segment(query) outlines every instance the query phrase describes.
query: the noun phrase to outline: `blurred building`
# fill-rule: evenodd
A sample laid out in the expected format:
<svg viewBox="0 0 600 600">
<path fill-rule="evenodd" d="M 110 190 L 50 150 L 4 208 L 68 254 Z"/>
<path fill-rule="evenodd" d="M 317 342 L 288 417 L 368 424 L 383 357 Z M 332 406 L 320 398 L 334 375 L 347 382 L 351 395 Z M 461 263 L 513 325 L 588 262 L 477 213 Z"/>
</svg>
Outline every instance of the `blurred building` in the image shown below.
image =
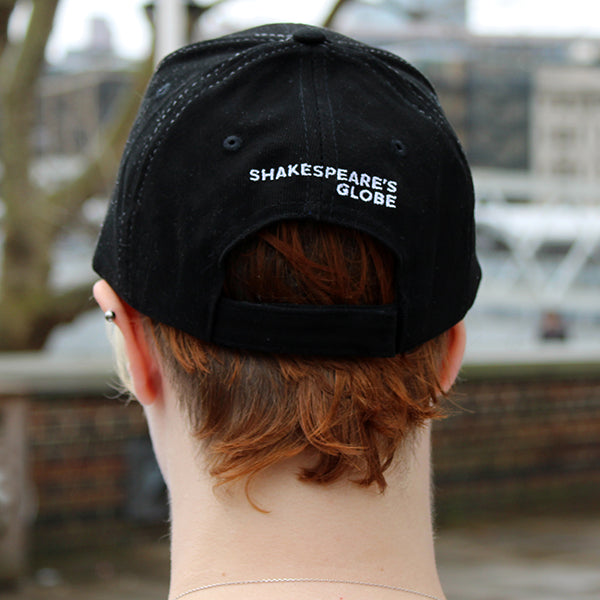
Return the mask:
<svg viewBox="0 0 600 600">
<path fill-rule="evenodd" d="M 529 165 L 529 109 L 531 89 L 531 78 L 528 72 L 511 67 L 510 63 L 503 65 L 488 65 L 476 62 L 469 64 L 466 94 L 468 104 L 465 146 L 471 163 L 475 166 L 483 166 L 507 169 L 527 169 Z"/>
<path fill-rule="evenodd" d="M 576 49 L 580 41 L 573 38 L 500 36 L 476 36 L 461 28 L 438 25 L 418 25 L 408 30 L 398 30 L 392 41 L 387 34 L 380 38 L 370 32 L 352 31 L 348 33 L 389 50 L 417 65 L 433 82 L 449 119 L 457 131 L 473 166 L 526 170 L 530 169 L 534 160 L 533 153 L 542 143 L 532 132 L 533 105 L 537 105 L 539 95 L 534 96 L 538 71 L 550 68 L 562 68 L 561 72 L 580 71 Z M 569 84 L 563 79 L 563 83 L 556 83 L 556 88 Z"/>
<path fill-rule="evenodd" d="M 594 78 L 599 79 L 596 69 L 579 67 L 581 61 L 597 60 L 600 54 L 598 41 L 559 37 L 477 36 L 466 30 L 466 0 L 383 0 L 366 2 L 358 1 L 347 3 L 336 17 L 332 27 L 342 32 L 400 55 L 421 68 L 434 83 L 449 119 L 455 128 L 473 166 L 520 170 L 532 169 L 537 173 L 585 173 L 587 177 L 600 177 L 598 158 L 599 134 L 589 115 L 596 110 L 593 99 Z M 73 154 L 81 151 L 104 124 L 116 99 L 130 81 L 132 65 L 115 56 L 109 26 L 101 19 L 93 19 L 88 42 L 83 48 L 70 52 L 62 63 L 53 67 L 43 79 L 37 147 L 41 153 Z M 573 163 L 573 148 L 585 158 Z M 569 108 L 574 102 L 578 107 L 574 113 Z"/>
<path fill-rule="evenodd" d="M 103 18 L 95 18 L 90 21 L 88 41 L 82 48 L 70 51 L 60 63 L 49 65 L 40 83 L 40 95 L 38 107 L 38 125 L 35 137 L 35 149 L 39 154 L 72 155 L 82 152 L 108 121 L 120 93 L 130 85 L 134 64 L 119 57 L 114 50 L 112 35 L 108 24 Z"/>
<path fill-rule="evenodd" d="M 466 61 L 451 63 L 434 62 L 422 64 L 422 68 L 435 85 L 443 108 L 464 146 L 472 165 L 511 169 L 526 169 L 529 161 L 529 110 L 531 87 L 530 78 L 527 74 L 505 66 L 483 65 Z"/>
<path fill-rule="evenodd" d="M 463 60 L 450 63 L 431 62 L 427 64 L 427 76 L 434 83 L 444 110 L 462 143 L 467 144 L 472 117 L 469 106 L 468 95 L 470 74 L 467 63 Z"/>
<path fill-rule="evenodd" d="M 121 92 L 129 86 L 131 81 L 131 71 L 90 70 L 74 72 L 49 71 L 42 79 L 38 111 L 38 126 L 35 139 L 36 151 L 41 154 L 51 154 L 72 155 L 82 152 L 108 121 L 111 111 Z"/>
<path fill-rule="evenodd" d="M 466 0 L 378 0 L 364 1 L 355 0 L 344 5 L 337 14 L 334 23 L 335 28 L 341 31 L 361 30 L 361 35 L 389 36 L 394 37 L 400 29 L 409 29 L 416 26 L 435 24 L 464 29 L 466 25 Z"/>
<path fill-rule="evenodd" d="M 600 183 L 600 67 L 560 67 L 543 67 L 536 72 L 534 78 L 534 90 L 531 107 L 531 165 L 534 173 L 541 176 L 550 176 L 557 175 L 576 178 L 589 183 Z"/>
<path fill-rule="evenodd" d="M 65 72 L 77 72 L 89 70 L 114 70 L 128 67 L 128 62 L 119 56 L 115 51 L 112 31 L 109 23 L 104 17 L 92 17 L 89 22 L 88 34 L 86 41 L 82 47 L 69 50 L 63 60 L 58 64 L 54 65 L 54 70 Z"/>
</svg>

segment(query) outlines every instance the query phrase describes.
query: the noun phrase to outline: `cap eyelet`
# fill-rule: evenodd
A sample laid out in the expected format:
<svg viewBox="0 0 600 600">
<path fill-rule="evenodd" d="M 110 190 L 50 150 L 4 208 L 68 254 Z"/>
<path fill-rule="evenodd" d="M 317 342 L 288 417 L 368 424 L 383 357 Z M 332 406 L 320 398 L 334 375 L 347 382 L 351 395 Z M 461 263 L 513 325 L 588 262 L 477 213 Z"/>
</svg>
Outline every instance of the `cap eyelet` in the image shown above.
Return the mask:
<svg viewBox="0 0 600 600">
<path fill-rule="evenodd" d="M 165 95 L 169 90 L 171 86 L 171 82 L 168 82 L 159 87 L 155 94 L 155 97 L 160 97 Z"/>
<path fill-rule="evenodd" d="M 225 150 L 233 152 L 238 150 L 241 148 L 243 141 L 239 136 L 233 135 L 229 135 L 231 136 L 226 137 L 223 142 L 223 146 Z"/>
<path fill-rule="evenodd" d="M 406 146 L 401 140 L 397 139 L 393 139 L 391 143 L 392 147 L 393 150 L 398 154 L 403 157 L 407 155 L 407 150 Z"/>
</svg>

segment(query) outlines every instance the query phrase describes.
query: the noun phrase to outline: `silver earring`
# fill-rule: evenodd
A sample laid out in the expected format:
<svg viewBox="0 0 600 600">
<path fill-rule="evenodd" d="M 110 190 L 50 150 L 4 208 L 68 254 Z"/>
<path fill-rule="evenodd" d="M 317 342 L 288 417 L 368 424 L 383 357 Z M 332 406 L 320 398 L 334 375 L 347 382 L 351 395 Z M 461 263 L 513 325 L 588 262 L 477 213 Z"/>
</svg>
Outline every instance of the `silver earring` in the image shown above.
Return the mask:
<svg viewBox="0 0 600 600">
<path fill-rule="evenodd" d="M 116 316 L 114 312 L 115 311 L 109 310 L 105 312 L 104 315 L 105 320 L 109 323 L 113 323 L 115 319 Z"/>
</svg>

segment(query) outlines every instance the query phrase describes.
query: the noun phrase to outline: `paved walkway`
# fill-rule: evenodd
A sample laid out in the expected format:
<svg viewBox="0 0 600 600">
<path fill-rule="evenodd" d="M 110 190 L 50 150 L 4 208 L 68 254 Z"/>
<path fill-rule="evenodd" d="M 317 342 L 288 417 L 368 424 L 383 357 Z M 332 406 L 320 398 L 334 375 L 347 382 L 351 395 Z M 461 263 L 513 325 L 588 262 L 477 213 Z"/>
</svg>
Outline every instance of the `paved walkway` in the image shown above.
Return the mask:
<svg viewBox="0 0 600 600">
<path fill-rule="evenodd" d="M 495 525 L 481 525 L 467 529 L 451 529 L 439 532 L 437 550 L 440 574 L 448 600 L 592 600 L 600 600 L 600 516 L 596 519 L 531 519 L 499 523 Z"/>
<path fill-rule="evenodd" d="M 437 544 L 440 572 L 448 600 L 562 600 L 573 598 L 580 600 L 598 600 L 600 596 L 600 515 L 597 519 L 589 518 L 559 520 L 546 518 L 524 519 L 490 525 L 479 524 L 469 528 L 445 529 L 439 533 Z M 168 544 L 162 541 L 140 544 L 109 555 L 85 554 L 57 561 L 37 571 L 36 576 L 25 583 L 18 593 L 0 592 L 1 600 L 166 600 L 168 573 Z"/>
</svg>

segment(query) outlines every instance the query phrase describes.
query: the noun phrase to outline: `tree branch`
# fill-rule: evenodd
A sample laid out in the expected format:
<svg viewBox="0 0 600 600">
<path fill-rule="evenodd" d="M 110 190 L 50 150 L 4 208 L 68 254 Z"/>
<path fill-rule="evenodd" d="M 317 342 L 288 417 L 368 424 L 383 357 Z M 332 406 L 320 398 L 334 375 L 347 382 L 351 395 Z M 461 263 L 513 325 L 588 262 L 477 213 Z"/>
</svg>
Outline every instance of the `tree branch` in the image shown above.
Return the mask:
<svg viewBox="0 0 600 600">
<path fill-rule="evenodd" d="M 132 89 L 127 89 L 123 94 L 114 111 L 114 117 L 110 121 L 110 126 L 93 142 L 88 161 L 80 174 L 51 193 L 47 198 L 47 205 L 52 214 L 48 216 L 58 230 L 62 228 L 74 218 L 85 201 L 92 196 L 101 192 L 113 181 L 123 148 L 143 94 L 153 69 L 153 51 L 148 58 L 143 62 L 135 76 Z"/>
<path fill-rule="evenodd" d="M 351 0 L 337 0 L 326 18 L 323 23 L 323 27 L 327 28 L 331 27 L 336 15 L 341 8 Z"/>
<path fill-rule="evenodd" d="M 33 8 L 26 35 L 12 66 L 7 66 L 10 70 L 3 83 L 8 87 L 7 94 L 19 95 L 31 91 L 36 84 L 44 59 L 46 45 L 53 26 L 54 18 L 59 0 L 34 0 Z"/>
</svg>

